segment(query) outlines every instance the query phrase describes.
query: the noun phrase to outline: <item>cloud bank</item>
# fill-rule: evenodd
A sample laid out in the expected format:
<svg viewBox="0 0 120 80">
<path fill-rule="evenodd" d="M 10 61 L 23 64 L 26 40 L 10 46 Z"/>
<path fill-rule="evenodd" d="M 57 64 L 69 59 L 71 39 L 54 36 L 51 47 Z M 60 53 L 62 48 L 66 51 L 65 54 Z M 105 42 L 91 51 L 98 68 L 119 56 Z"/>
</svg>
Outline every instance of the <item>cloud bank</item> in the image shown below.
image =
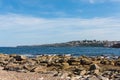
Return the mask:
<svg viewBox="0 0 120 80">
<path fill-rule="evenodd" d="M 112 40 L 120 40 L 119 34 L 120 34 L 119 30 L 120 28 L 120 18 L 111 17 L 101 18 L 92 18 L 88 19 L 76 18 L 49 18 L 51 19 L 45 18 L 41 18 L 21 15 L 13 14 L 9 14 L 5 15 L 0 15 L 0 44 L 5 46 L 8 45 L 12 46 L 30 44 L 43 44 L 48 43 L 61 42 L 75 40 L 89 39 Z"/>
</svg>

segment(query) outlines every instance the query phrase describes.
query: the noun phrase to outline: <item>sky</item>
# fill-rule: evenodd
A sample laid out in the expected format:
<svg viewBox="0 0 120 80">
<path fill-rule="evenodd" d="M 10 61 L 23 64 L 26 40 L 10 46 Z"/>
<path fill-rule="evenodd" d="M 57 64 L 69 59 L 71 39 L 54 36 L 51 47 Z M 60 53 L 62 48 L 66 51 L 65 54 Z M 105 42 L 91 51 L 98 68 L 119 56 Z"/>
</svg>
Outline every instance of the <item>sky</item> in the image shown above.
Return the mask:
<svg viewBox="0 0 120 80">
<path fill-rule="evenodd" d="M 70 41 L 77 40 L 86 40 L 84 39 L 91 40 L 95 40 L 93 39 L 100 40 L 120 40 L 120 0 L 0 0 L 0 46 L 7 46 L 28 45 L 35 45 L 44 44 L 57 43 Z"/>
</svg>

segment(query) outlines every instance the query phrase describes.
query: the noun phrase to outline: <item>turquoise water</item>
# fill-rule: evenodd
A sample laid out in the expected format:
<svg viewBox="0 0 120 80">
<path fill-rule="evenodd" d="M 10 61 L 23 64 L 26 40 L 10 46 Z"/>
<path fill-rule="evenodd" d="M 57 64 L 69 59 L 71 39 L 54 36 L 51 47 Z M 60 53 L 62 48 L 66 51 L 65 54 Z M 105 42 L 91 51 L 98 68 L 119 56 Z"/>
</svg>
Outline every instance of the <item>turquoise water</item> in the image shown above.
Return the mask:
<svg viewBox="0 0 120 80">
<path fill-rule="evenodd" d="M 71 54 L 75 56 L 85 55 L 89 56 L 93 56 L 106 55 L 120 56 L 120 48 L 111 48 L 97 47 L 26 47 L 22 48 L 10 47 L 0 47 L 0 53 L 11 54 L 18 54 L 30 56 L 31 55 L 36 56 L 34 55 L 49 54 Z"/>
</svg>

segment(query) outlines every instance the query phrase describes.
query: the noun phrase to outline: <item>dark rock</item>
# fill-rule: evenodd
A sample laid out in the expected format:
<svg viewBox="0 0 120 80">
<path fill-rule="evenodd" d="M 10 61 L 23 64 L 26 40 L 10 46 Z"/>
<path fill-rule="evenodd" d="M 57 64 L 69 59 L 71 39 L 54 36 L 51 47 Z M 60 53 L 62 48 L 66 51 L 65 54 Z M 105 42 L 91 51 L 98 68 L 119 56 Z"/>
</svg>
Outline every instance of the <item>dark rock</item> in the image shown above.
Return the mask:
<svg viewBox="0 0 120 80">
<path fill-rule="evenodd" d="M 80 64 L 84 65 L 88 65 L 92 64 L 92 61 L 86 58 L 84 58 L 80 60 Z"/>
<path fill-rule="evenodd" d="M 116 66 L 120 66 L 120 61 L 116 61 L 115 64 Z"/>
<path fill-rule="evenodd" d="M 92 70 L 96 70 L 96 69 L 100 70 L 100 68 L 97 64 L 93 64 L 91 65 L 89 70 L 91 71 Z"/>
<path fill-rule="evenodd" d="M 12 57 L 17 61 L 21 61 L 27 59 L 27 57 L 25 56 L 13 54 L 11 54 L 10 57 Z"/>
</svg>

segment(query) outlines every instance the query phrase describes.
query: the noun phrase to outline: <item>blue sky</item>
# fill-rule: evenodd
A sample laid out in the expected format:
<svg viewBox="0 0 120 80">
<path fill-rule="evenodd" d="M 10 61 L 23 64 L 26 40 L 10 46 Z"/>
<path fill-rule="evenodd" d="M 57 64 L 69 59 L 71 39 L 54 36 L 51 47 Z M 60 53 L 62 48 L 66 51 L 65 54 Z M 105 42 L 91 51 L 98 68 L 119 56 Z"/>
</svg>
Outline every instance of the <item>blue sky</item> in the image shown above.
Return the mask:
<svg viewBox="0 0 120 80">
<path fill-rule="evenodd" d="M 24 45 L 43 44 L 50 43 L 63 42 L 75 40 L 81 40 L 88 39 L 93 40 L 91 39 L 104 40 L 120 40 L 120 0 L 0 0 L 0 46 L 9 46 Z"/>
</svg>

